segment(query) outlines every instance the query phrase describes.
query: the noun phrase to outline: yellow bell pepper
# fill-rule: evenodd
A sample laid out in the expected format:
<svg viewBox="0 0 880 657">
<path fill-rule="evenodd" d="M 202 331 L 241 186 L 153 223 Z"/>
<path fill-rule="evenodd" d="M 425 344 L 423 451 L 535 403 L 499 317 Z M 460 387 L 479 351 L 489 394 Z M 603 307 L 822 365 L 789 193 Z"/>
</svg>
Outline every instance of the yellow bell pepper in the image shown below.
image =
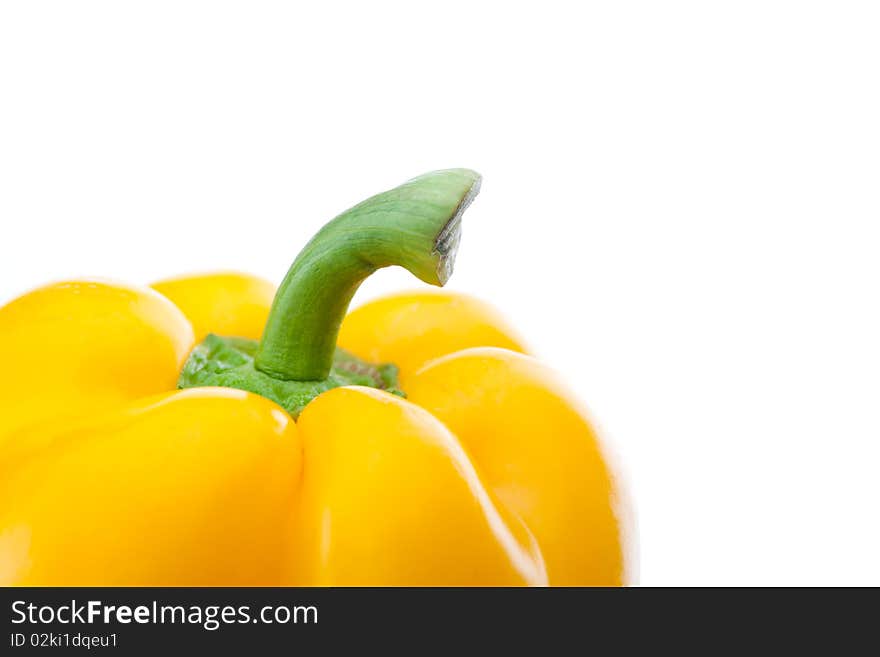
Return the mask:
<svg viewBox="0 0 880 657">
<path fill-rule="evenodd" d="M 490 306 L 467 296 L 421 292 L 389 296 L 345 314 L 359 283 L 379 267 L 401 264 L 426 283 L 443 285 L 451 273 L 462 213 L 479 189 L 479 175 L 462 169 L 430 173 L 357 205 L 325 226 L 300 253 L 277 292 L 269 282 L 239 273 L 206 274 L 163 281 L 146 288 L 101 281 L 66 282 L 37 289 L 0 308 L 0 340 L 4 369 L 0 384 L 0 585 L 619 585 L 631 580 L 629 512 L 616 477 L 584 412 L 555 374 L 526 353 L 521 341 Z"/>
</svg>

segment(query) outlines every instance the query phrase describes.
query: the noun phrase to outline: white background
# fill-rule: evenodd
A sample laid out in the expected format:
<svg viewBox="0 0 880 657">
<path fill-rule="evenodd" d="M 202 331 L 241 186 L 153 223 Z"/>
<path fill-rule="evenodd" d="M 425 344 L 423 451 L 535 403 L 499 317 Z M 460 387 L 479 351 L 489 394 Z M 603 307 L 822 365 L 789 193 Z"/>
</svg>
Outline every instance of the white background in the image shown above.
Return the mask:
<svg viewBox="0 0 880 657">
<path fill-rule="evenodd" d="M 3 2 L 0 10 L 0 302 L 48 280 L 94 274 L 138 282 L 197 269 L 238 268 L 278 280 L 303 242 L 326 220 L 359 200 L 427 170 L 458 165 L 484 173 L 483 193 L 466 216 L 463 243 L 451 287 L 491 299 L 520 327 L 535 353 L 562 370 L 592 410 L 624 463 L 639 514 L 642 584 L 880 584 L 880 412 L 880 230 L 880 12 L 872 2 L 380 2 L 355 3 Z M 358 301 L 416 282 L 403 271 L 385 270 L 363 286 Z"/>
</svg>

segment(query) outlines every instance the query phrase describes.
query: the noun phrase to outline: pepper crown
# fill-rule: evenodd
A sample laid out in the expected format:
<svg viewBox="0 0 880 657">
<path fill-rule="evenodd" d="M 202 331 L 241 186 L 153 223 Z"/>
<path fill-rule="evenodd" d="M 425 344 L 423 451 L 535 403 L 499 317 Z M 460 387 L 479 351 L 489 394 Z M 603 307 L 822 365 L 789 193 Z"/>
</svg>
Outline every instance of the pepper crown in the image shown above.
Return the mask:
<svg viewBox="0 0 880 657">
<path fill-rule="evenodd" d="M 246 390 L 270 398 L 296 417 L 313 398 L 325 391 L 342 385 L 364 385 L 403 395 L 397 387 L 397 368 L 392 364 L 370 364 L 335 346 L 339 330 L 351 300 L 362 282 L 379 268 L 400 265 L 424 282 L 442 287 L 451 276 L 460 235 L 461 215 L 479 192 L 481 177 L 475 172 L 464 168 L 430 172 L 368 199 L 332 219 L 305 245 L 277 290 L 261 341 L 210 335 L 192 351 L 181 372 L 177 387 L 223 386 Z"/>
</svg>

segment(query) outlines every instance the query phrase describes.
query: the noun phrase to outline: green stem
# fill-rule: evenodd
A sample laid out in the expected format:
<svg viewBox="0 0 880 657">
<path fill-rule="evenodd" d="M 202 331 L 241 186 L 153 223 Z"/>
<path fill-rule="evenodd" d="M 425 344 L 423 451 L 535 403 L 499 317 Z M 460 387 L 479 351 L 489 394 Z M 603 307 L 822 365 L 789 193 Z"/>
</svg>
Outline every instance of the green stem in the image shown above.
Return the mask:
<svg viewBox="0 0 880 657">
<path fill-rule="evenodd" d="M 276 379 L 299 381 L 317 381 L 326 379 L 330 372 L 340 326 L 352 298 L 361 283 L 377 269 L 393 265 L 401 266 L 426 283 L 443 286 L 451 275 L 460 234 L 460 216 L 479 191 L 480 175 L 467 169 L 450 169 L 426 174 L 362 202 L 326 224 L 301 251 L 278 289 L 254 362 L 256 369 Z"/>
</svg>

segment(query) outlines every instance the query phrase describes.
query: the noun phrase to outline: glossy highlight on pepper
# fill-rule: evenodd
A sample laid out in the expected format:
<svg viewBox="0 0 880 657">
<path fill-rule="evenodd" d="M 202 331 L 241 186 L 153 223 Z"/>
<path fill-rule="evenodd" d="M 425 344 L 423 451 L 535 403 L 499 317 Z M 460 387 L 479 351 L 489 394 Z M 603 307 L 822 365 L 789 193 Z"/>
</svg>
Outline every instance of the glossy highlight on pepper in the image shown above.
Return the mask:
<svg viewBox="0 0 880 657">
<path fill-rule="evenodd" d="M 443 286 L 452 273 L 463 213 L 479 192 L 480 176 L 466 168 L 432 172 L 364 201 L 328 223 L 303 249 L 278 289 L 260 278 L 237 272 L 183 276 L 142 287 L 104 281 L 69 281 L 38 288 L 0 308 L 0 333 L 5 373 L 0 382 L 0 585 L 389 585 L 619 585 L 633 582 L 631 513 L 622 486 L 584 409 L 555 373 L 528 354 L 522 340 L 492 306 L 467 295 L 427 290 L 390 295 L 347 312 L 359 284 L 379 267 L 401 265 L 427 284 Z"/>
</svg>

